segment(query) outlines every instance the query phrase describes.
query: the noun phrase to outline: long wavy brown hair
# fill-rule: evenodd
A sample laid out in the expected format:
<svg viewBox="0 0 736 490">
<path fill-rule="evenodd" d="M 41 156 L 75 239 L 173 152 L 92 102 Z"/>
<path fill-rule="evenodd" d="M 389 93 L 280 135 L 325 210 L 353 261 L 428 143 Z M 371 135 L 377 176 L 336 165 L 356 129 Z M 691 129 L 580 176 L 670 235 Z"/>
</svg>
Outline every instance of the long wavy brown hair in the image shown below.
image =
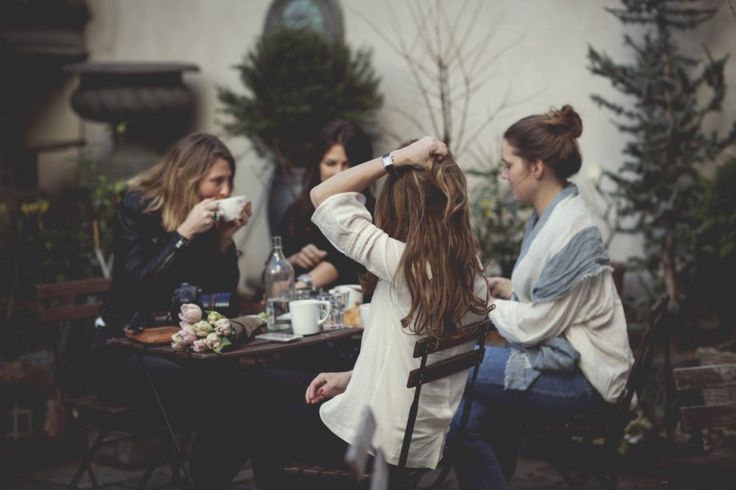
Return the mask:
<svg viewBox="0 0 736 490">
<path fill-rule="evenodd" d="M 488 314 L 487 298 L 475 296 L 474 280 L 483 273 L 477 255 L 477 243 L 470 224 L 466 178 L 452 155 L 435 156 L 431 169 L 427 171 L 406 167 L 399 168 L 396 176 L 389 175 L 376 205 L 375 216 L 376 225 L 392 237 L 407 244 L 398 267 L 406 281 L 412 298 L 411 309 L 402 322 L 404 328 L 439 339 L 450 335 L 463 316 L 470 311 L 482 315 Z M 367 273 L 364 277 L 364 287 L 371 293 L 375 287 L 378 277 Z"/>
<path fill-rule="evenodd" d="M 184 221 L 191 210 L 200 200 L 198 193 L 199 183 L 207 174 L 214 162 L 221 158 L 228 162 L 231 171 L 230 188 L 231 190 L 235 171 L 235 160 L 228 148 L 215 136 L 205 133 L 193 133 L 181 138 L 168 149 L 164 156 L 156 165 L 134 177 L 128 183 L 128 189 L 141 191 L 142 195 L 141 200 L 144 204 L 144 213 L 160 212 L 163 226 L 168 231 L 174 231 Z"/>
</svg>

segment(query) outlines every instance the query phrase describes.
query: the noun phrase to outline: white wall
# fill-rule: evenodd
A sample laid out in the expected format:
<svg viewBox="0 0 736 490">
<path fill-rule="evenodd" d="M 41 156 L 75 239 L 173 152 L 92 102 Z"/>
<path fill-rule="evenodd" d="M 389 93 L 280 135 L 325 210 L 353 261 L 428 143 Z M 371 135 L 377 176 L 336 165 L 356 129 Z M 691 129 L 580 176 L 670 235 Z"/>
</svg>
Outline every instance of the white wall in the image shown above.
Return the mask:
<svg viewBox="0 0 736 490">
<path fill-rule="evenodd" d="M 489 0 L 479 2 L 480 10 L 471 16 L 477 20 L 471 39 L 478 41 L 491 29 L 495 33 L 488 46 L 489 54 L 500 53 L 490 69 L 488 82 L 474 95 L 472 111 L 480 119 L 507 94 L 511 103 L 477 140 L 485 148 L 497 148 L 499 134 L 518 118 L 570 102 L 582 115 L 585 127 L 580 141 L 585 161 L 580 181 L 592 165 L 614 170 L 621 164 L 624 140 L 612 124 L 610 114 L 594 105 L 589 96 L 594 93 L 620 101 L 607 80 L 590 74 L 586 57 L 588 43 L 623 61 L 632 54 L 623 47 L 621 22 L 603 10 L 605 6 L 619 6 L 614 0 Z M 215 86 L 222 85 L 237 89 L 241 86 L 233 67 L 261 34 L 269 0 L 88 0 L 93 17 L 87 27 L 87 41 L 92 61 L 178 61 L 198 64 L 201 71 L 186 78 L 196 89 L 203 103 L 200 129 L 220 134 Z M 409 138 L 421 132 L 394 110 L 400 107 L 427 120 L 406 66 L 390 45 L 401 33 L 410 41 L 415 30 L 406 1 L 375 0 L 342 0 L 346 38 L 351 47 L 372 47 L 374 68 L 382 78 L 381 88 L 387 99 L 379 118 L 379 130 Z M 270 165 L 258 159 L 243 138 L 224 138 L 238 158 L 237 192 L 249 194 L 258 210 L 255 221 L 238 237 L 244 253 L 241 266 L 251 281 L 258 280 L 269 246 L 263 198 Z M 692 34 L 695 48 L 706 42 L 714 56 L 725 54 L 736 45 L 736 20 L 726 6 L 715 0 L 721 7 L 718 18 Z M 83 136 L 101 152 L 109 148 L 107 133 L 100 125 L 83 124 Z M 610 248 L 613 259 L 625 259 L 640 245 L 631 237 L 617 237 Z M 723 117 L 710 123 L 717 127 L 732 121 L 736 112 L 736 94 L 729 92 Z M 451 18 L 458 13 L 462 1 L 442 2 Z M 396 144 L 392 138 L 384 136 L 375 149 L 377 154 Z M 728 84 L 736 85 L 736 59 L 728 65 Z M 473 8 L 469 9 L 460 23 L 465 34 Z"/>
</svg>

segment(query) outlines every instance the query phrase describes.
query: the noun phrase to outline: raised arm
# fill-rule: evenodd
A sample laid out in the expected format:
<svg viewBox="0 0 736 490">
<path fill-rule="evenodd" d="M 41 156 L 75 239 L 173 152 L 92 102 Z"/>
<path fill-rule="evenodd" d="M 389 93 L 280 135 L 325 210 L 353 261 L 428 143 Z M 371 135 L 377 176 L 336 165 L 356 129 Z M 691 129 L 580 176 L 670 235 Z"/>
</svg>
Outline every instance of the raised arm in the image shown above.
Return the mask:
<svg viewBox="0 0 736 490">
<path fill-rule="evenodd" d="M 382 176 L 386 175 L 387 171 L 381 157 L 374 159 L 352 167 L 322 182 L 311 190 L 310 197 L 315 208 L 331 196 L 347 192 L 361 192 Z M 423 170 L 431 165 L 433 154 L 444 155 L 448 152 L 444 143 L 432 137 L 425 137 L 407 146 L 389 153 L 395 168 L 410 165 Z"/>
</svg>

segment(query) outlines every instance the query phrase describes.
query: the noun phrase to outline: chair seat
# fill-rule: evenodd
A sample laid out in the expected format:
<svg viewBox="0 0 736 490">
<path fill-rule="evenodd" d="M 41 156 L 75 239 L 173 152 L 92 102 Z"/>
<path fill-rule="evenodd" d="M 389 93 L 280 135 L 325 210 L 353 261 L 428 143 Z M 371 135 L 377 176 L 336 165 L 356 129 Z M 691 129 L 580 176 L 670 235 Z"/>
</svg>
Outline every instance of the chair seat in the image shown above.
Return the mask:
<svg viewBox="0 0 736 490">
<path fill-rule="evenodd" d="M 325 467 L 298 463 L 293 463 L 284 468 L 284 472 L 290 475 L 308 477 L 322 477 L 334 479 L 356 480 L 354 474 L 350 471 L 346 469 Z M 367 474 L 364 478 L 368 478 Z"/>
<path fill-rule="evenodd" d="M 68 399 L 66 401 L 68 406 L 75 409 L 106 414 L 112 416 L 117 416 L 132 412 L 136 409 L 130 405 L 114 404 L 102 401 L 95 395 L 87 395 Z"/>
</svg>

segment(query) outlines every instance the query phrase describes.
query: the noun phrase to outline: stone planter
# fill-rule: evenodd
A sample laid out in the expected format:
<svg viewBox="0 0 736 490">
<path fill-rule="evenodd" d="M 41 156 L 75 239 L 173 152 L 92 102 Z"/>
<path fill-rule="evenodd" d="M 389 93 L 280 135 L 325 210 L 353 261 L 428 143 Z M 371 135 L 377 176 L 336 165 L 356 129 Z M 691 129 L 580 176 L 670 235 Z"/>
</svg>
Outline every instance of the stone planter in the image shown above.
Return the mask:
<svg viewBox="0 0 736 490">
<path fill-rule="evenodd" d="M 194 112 L 195 99 L 190 89 L 183 82 L 183 73 L 199 71 L 197 65 L 172 63 L 122 63 L 93 62 L 72 64 L 65 67 L 65 71 L 79 75 L 80 83 L 71 100 L 72 107 L 83 119 L 111 124 L 113 131 L 115 147 L 113 153 L 100 169 L 111 178 L 128 178 L 149 167 L 160 157 L 164 149 L 189 130 Z"/>
</svg>

